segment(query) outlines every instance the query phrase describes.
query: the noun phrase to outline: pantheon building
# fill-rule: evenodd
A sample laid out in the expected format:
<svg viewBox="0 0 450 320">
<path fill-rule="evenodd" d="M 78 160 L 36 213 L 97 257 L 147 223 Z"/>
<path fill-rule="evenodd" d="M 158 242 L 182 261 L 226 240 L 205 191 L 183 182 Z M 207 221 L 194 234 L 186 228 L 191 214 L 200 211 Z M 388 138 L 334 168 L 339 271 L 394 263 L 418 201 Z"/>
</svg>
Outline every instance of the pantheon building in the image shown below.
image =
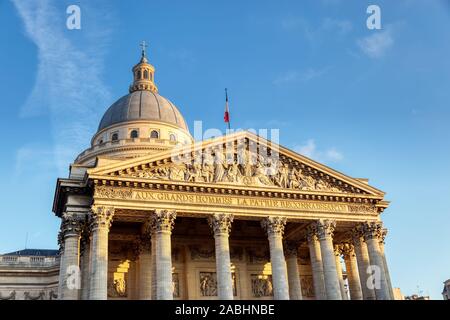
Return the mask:
<svg viewBox="0 0 450 320">
<path fill-rule="evenodd" d="M 384 251 L 385 230 L 380 217 L 389 204 L 384 198 L 385 193 L 369 185 L 368 179 L 353 178 L 248 131 L 242 131 L 201 141 L 195 141 L 180 110 L 169 100 L 159 94 L 155 81 L 155 70 L 143 50 L 140 62 L 133 67 L 133 80 L 128 93 L 106 110 L 88 149 L 82 151 L 71 165 L 68 177 L 57 180 L 53 210 L 61 225 L 58 237 L 60 248 L 58 254 L 43 260 L 52 262 L 42 273 L 42 278 L 50 277 L 43 290 L 37 284 L 27 296 L 36 298 L 41 289 L 41 298 L 85 300 L 128 299 L 152 300 L 191 299 L 271 299 L 388 300 L 394 298 Z M 0 259 L 0 299 L 13 298 L 12 285 L 7 290 L 1 283 L 14 268 L 14 253 Z M 20 291 L 20 284 L 13 292 Z"/>
</svg>

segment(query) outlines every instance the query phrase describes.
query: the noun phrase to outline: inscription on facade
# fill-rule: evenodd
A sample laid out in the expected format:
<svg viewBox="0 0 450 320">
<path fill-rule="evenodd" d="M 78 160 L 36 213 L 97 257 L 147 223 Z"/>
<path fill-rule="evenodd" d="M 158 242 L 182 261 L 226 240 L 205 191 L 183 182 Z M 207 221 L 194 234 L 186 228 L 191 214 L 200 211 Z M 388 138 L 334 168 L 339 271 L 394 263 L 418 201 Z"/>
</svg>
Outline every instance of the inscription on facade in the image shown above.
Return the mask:
<svg viewBox="0 0 450 320">
<path fill-rule="evenodd" d="M 184 204 L 213 205 L 221 205 L 242 207 L 271 208 L 320 212 L 362 213 L 371 213 L 376 214 L 376 208 L 370 205 L 360 204 L 330 203 L 323 202 L 305 201 L 290 199 L 279 199 L 247 198 L 228 195 L 227 196 L 194 194 L 189 194 L 170 192 L 158 192 L 136 189 L 123 190 L 110 187 L 97 187 L 95 193 L 95 197 L 99 198 L 147 201 L 166 202 Z"/>
</svg>

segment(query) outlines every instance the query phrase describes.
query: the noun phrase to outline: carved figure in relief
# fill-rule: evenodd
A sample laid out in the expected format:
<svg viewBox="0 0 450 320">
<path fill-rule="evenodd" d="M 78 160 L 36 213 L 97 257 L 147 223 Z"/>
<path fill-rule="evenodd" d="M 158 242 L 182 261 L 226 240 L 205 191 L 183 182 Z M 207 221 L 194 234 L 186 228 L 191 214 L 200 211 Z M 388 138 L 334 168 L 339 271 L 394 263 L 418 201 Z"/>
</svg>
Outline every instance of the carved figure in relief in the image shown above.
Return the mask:
<svg viewBox="0 0 450 320">
<path fill-rule="evenodd" d="M 297 172 L 298 171 L 294 168 L 290 171 L 288 180 L 289 182 L 288 187 L 292 189 L 298 189 L 300 186 L 300 182 L 298 178 Z"/>
<path fill-rule="evenodd" d="M 241 183 L 242 179 L 242 175 L 240 171 L 239 167 L 237 163 L 233 163 L 233 164 L 229 166 L 226 176 L 226 180 L 229 182 L 234 183 Z"/>
<path fill-rule="evenodd" d="M 215 162 L 214 166 L 215 170 L 214 179 L 215 182 L 221 182 L 224 180 L 224 176 L 227 168 L 227 166 L 224 155 L 221 149 L 220 151 L 216 151 L 215 156 Z"/>
<path fill-rule="evenodd" d="M 217 296 L 217 283 L 216 279 L 215 274 L 211 273 L 201 273 L 200 276 L 200 291 L 202 296 Z"/>
<path fill-rule="evenodd" d="M 192 182 L 203 182 L 202 170 L 202 166 L 200 163 L 194 162 L 189 171 L 187 181 Z"/>
<path fill-rule="evenodd" d="M 256 166 L 256 168 L 255 177 L 258 182 L 264 185 L 273 185 L 273 184 L 269 177 L 268 178 L 266 167 L 265 167 L 260 163 L 259 162 Z"/>
<path fill-rule="evenodd" d="M 174 166 L 170 167 L 169 174 L 169 178 L 170 180 L 179 181 L 185 181 L 185 166 L 183 165 L 176 165 L 178 166 Z"/>
<path fill-rule="evenodd" d="M 289 172 L 289 168 L 287 164 L 280 164 L 278 174 L 277 180 L 276 181 L 279 186 L 283 188 L 287 188 L 288 184 Z"/>
<path fill-rule="evenodd" d="M 260 154 L 255 154 L 246 148 L 240 147 L 237 153 L 229 153 L 225 154 L 223 150 L 219 148 L 214 149 L 214 157 L 211 150 L 207 150 L 203 154 L 199 151 L 198 156 L 193 158 L 201 161 L 194 161 L 190 164 L 177 165 L 168 163 L 160 166 L 132 173 L 134 177 L 177 181 L 217 183 L 226 183 L 262 186 L 277 186 L 283 188 L 305 190 L 321 190 L 337 192 L 344 192 L 337 186 L 324 178 L 318 178 L 308 171 L 306 174 L 297 166 L 292 166 L 283 162 L 275 157 L 265 157 Z"/>
<path fill-rule="evenodd" d="M 205 182 L 213 182 L 214 176 L 214 162 L 210 152 L 208 151 L 209 152 L 205 152 L 203 159 L 202 172 L 202 178 L 203 176 Z"/>
</svg>

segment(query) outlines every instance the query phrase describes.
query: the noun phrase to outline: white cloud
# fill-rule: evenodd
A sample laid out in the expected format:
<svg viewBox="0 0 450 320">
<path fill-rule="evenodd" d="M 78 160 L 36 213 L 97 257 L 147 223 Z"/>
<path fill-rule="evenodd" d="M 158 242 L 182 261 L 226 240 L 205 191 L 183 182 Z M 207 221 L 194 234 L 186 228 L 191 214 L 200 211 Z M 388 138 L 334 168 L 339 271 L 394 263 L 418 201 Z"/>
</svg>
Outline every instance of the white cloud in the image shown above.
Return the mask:
<svg viewBox="0 0 450 320">
<path fill-rule="evenodd" d="M 90 12 L 89 16 L 95 16 L 96 21 L 82 22 L 82 30 L 67 30 L 65 20 L 68 16 L 63 5 L 56 0 L 12 0 L 24 24 L 26 34 L 32 42 L 36 45 L 38 61 L 36 81 L 33 89 L 21 111 L 21 116 L 27 117 L 49 111 L 52 125 L 49 129 L 53 134 L 55 146 L 55 156 L 58 157 L 57 163 L 64 164 L 66 170 L 69 162 L 74 160 L 74 156 L 89 144 L 90 139 L 96 128 L 101 114 L 110 100 L 109 91 L 100 78 L 104 65 L 103 60 L 105 53 L 105 48 L 109 43 L 111 34 L 109 21 L 110 17 L 107 8 L 99 15 L 94 14 L 95 9 L 92 2 L 81 1 L 80 6 L 82 11 L 81 19 L 89 15 L 83 15 L 84 10 Z"/>
<path fill-rule="evenodd" d="M 375 59 L 383 57 L 386 53 L 394 44 L 394 39 L 392 35 L 392 31 L 389 29 L 381 31 L 372 31 L 371 30 L 372 34 L 363 38 L 357 40 L 357 44 L 361 51 L 369 57 Z"/>
<path fill-rule="evenodd" d="M 328 70 L 329 68 L 316 69 L 312 68 L 309 68 L 301 72 L 299 72 L 295 70 L 290 70 L 278 76 L 273 82 L 273 84 L 278 86 L 281 85 L 287 84 L 299 81 L 303 82 L 307 82 L 316 78 L 320 77 L 325 74 Z"/>
<path fill-rule="evenodd" d="M 19 148 L 16 152 L 15 163 L 14 167 L 13 176 L 16 180 L 22 176 L 29 175 L 31 172 L 33 177 L 34 176 L 39 173 L 40 174 L 45 174 L 52 171 L 55 171 L 56 167 L 55 156 L 54 150 L 50 148 L 36 145 L 26 145 Z"/>
<path fill-rule="evenodd" d="M 332 18 L 327 17 L 322 20 L 319 24 L 313 25 L 307 20 L 302 17 L 295 16 L 289 16 L 281 19 L 281 26 L 284 30 L 289 31 L 296 31 L 300 30 L 308 41 L 316 41 L 322 37 L 324 33 L 328 34 L 332 32 L 339 35 L 344 35 L 350 32 L 353 28 L 351 21 Z"/>
<path fill-rule="evenodd" d="M 325 18 L 323 21 L 322 25 L 322 29 L 326 31 L 335 30 L 340 34 L 346 34 L 352 30 L 353 26 L 351 22 L 347 20 L 341 20 L 329 18 Z"/>
<path fill-rule="evenodd" d="M 314 139 L 308 139 L 305 144 L 293 146 L 293 150 L 302 155 L 317 161 L 322 162 L 338 162 L 344 159 L 343 154 L 333 147 L 326 150 L 318 150 Z"/>
</svg>

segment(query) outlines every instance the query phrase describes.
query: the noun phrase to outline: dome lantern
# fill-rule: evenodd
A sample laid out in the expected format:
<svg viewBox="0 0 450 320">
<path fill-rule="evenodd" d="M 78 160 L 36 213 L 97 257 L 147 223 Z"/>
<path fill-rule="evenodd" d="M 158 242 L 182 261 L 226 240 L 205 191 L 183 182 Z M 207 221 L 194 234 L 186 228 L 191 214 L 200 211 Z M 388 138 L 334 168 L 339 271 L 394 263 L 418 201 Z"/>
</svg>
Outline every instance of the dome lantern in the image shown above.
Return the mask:
<svg viewBox="0 0 450 320">
<path fill-rule="evenodd" d="M 145 41 L 141 42 L 142 51 L 141 58 L 140 62 L 132 68 L 134 80 L 132 85 L 130 86 L 129 91 L 131 93 L 137 91 L 151 91 L 157 94 L 158 90 L 154 82 L 154 76 L 155 70 L 154 66 L 149 63 L 146 54 L 146 49 L 147 45 Z"/>
</svg>

